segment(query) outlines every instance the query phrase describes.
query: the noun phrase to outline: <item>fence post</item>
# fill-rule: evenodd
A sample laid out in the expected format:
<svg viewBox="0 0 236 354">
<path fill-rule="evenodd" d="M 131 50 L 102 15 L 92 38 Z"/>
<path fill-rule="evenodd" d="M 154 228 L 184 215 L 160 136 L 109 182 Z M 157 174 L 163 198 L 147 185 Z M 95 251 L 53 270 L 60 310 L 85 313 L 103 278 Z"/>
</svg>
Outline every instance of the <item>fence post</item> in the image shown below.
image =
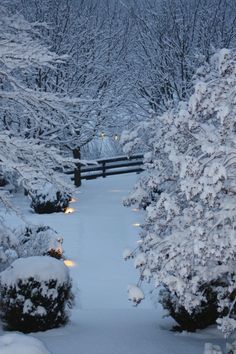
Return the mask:
<svg viewBox="0 0 236 354">
<path fill-rule="evenodd" d="M 107 177 L 106 176 L 106 172 L 105 161 L 103 161 L 102 164 L 102 168 L 103 178 Z"/>
<path fill-rule="evenodd" d="M 80 163 L 78 163 L 77 165 L 76 163 L 76 168 L 74 170 L 74 183 L 76 187 L 82 186 L 81 185 L 81 170 Z M 76 159 L 80 159 L 81 157 L 80 151 L 80 147 L 73 149 L 73 157 Z"/>
</svg>

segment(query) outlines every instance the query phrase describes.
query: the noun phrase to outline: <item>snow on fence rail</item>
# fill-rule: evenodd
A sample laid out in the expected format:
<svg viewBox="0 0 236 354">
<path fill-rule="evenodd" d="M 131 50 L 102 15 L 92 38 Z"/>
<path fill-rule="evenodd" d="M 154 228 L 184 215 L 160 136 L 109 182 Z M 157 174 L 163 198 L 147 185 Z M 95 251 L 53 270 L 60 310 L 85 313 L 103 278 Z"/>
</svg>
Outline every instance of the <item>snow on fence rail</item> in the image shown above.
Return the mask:
<svg viewBox="0 0 236 354">
<path fill-rule="evenodd" d="M 73 171 L 68 171 L 67 174 L 75 174 L 72 178 L 76 186 L 80 186 L 83 179 L 95 179 L 100 177 L 104 178 L 108 176 L 121 174 L 128 173 L 139 173 L 143 171 L 143 154 L 136 154 L 128 157 L 126 156 L 120 156 L 112 158 L 100 159 L 96 160 L 97 164 L 95 165 L 78 165 L 78 168 Z"/>
</svg>

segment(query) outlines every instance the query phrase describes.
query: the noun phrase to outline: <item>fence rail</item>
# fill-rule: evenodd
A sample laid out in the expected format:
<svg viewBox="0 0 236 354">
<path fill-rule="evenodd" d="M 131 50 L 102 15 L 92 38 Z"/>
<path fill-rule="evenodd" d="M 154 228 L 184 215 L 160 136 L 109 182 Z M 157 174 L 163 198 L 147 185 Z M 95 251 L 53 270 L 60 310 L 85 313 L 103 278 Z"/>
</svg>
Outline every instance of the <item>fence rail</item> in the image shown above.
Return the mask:
<svg viewBox="0 0 236 354">
<path fill-rule="evenodd" d="M 74 177 L 72 177 L 76 186 L 80 186 L 83 179 L 92 180 L 90 179 L 95 179 L 100 177 L 104 178 L 108 176 L 129 173 L 139 173 L 143 171 L 143 154 L 137 154 L 129 157 L 125 156 L 120 156 L 112 158 L 102 159 L 97 160 L 97 165 L 79 165 L 75 171 L 68 171 L 67 174 L 74 174 Z"/>
</svg>

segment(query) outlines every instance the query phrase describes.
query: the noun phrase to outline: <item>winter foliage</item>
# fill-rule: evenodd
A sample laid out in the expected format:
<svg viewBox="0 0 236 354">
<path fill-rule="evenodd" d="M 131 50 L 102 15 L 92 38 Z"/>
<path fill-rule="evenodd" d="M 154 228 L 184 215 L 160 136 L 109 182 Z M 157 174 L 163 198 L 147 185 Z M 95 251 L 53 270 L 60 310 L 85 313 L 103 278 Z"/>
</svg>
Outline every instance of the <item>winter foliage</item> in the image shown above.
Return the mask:
<svg viewBox="0 0 236 354">
<path fill-rule="evenodd" d="M 136 305 L 146 297 L 140 285 L 143 281 L 151 282 L 154 288 L 160 288 L 159 299 L 163 306 L 182 328 L 191 331 L 216 323 L 227 338 L 236 328 L 236 240 L 235 173 L 236 155 L 235 141 L 236 59 L 235 0 L 129 0 L 77 0 L 26 0 L 2 0 L 0 8 L 0 200 L 2 209 L 13 209 L 8 194 L 23 190 L 30 197 L 32 210 L 39 214 L 65 211 L 73 193 L 70 179 L 66 177 L 66 172 L 75 168 L 81 152 L 91 157 L 105 153 L 107 141 L 111 151 L 118 153 L 117 143 L 119 139 L 126 155 L 144 151 L 145 171 L 131 194 L 123 203 L 128 206 L 134 204 L 146 213 L 145 223 L 141 226 L 140 239 L 134 251 L 125 249 L 123 259 L 132 259 L 134 266 L 140 273 L 138 284 L 128 286 L 128 299 Z M 12 230 L 4 224 L 1 217 L 0 240 L 0 299 L 2 319 L 8 328 L 26 332 L 44 330 L 65 324 L 68 318 L 67 308 L 72 302 L 71 280 L 63 262 L 62 237 L 48 226 L 28 225 L 21 229 Z M 39 342 L 25 343 L 23 337 L 8 336 L 0 342 L 12 352 L 15 345 L 27 352 L 32 343 L 31 353 L 48 353 Z M 205 353 L 221 353 L 221 348 L 207 343 Z M 233 344 L 227 350 L 233 353 L 235 349 Z M 127 129 L 120 138 L 123 127 Z"/>
<path fill-rule="evenodd" d="M 50 51 L 39 39 L 37 33 L 37 25 L 28 23 L 21 15 L 9 15 L 7 8 L 1 5 L 0 29 L 1 35 L 0 44 L 1 48 L 0 55 L 0 97 L 1 101 L 0 120 L 1 131 L 0 142 L 0 172 L 2 177 L 16 187 L 23 187 L 28 190 L 37 189 L 39 184 L 49 182 L 53 183 L 60 190 L 68 190 L 67 184 L 58 172 L 62 172 L 65 166 L 74 167 L 74 160 L 70 158 L 64 158 L 58 148 L 56 148 L 54 138 L 61 140 L 58 132 L 74 131 L 69 123 L 73 118 L 72 108 L 77 105 L 76 101 L 49 92 L 45 93 L 33 85 L 27 85 L 27 81 L 32 81 L 36 70 L 43 68 L 53 68 L 59 61 L 60 63 L 65 59 Z M 1 192 L 0 196 L 5 205 L 7 204 Z"/>
<path fill-rule="evenodd" d="M 155 286 L 162 286 L 165 290 L 161 301 L 183 328 L 188 329 L 195 321 L 195 328 L 207 326 L 207 321 L 201 325 L 194 317 L 213 310 L 212 323 L 216 322 L 226 336 L 232 333 L 236 327 L 235 310 L 235 243 L 235 115 L 236 51 L 223 49 L 212 57 L 209 63 L 198 70 L 195 79 L 195 91 L 187 102 L 180 102 L 177 108 L 169 111 L 160 116 L 154 116 L 149 122 L 149 130 L 156 132 L 151 134 L 149 143 L 151 147 L 147 157 L 145 174 L 136 188 L 135 192 L 127 202 L 129 204 L 136 202 L 143 207 L 141 201 L 145 200 L 146 220 L 142 227 L 141 236 L 142 241 L 139 245 L 134 265 L 140 269 L 141 279 L 152 280 Z M 183 316 L 178 316 L 185 311 L 191 316 L 183 324 Z"/>
<path fill-rule="evenodd" d="M 44 185 L 40 186 L 40 188 L 32 191 L 29 193 L 31 200 L 31 207 L 33 208 L 35 212 L 41 214 L 45 213 L 60 212 L 64 212 L 68 206 L 70 201 L 71 197 L 68 193 L 61 188 L 61 190 L 54 186 L 50 183 L 45 183 Z"/>
<path fill-rule="evenodd" d="M 45 256 L 38 256 L 36 257 L 20 258 L 12 263 L 12 265 L 0 274 L 1 298 L 1 317 L 7 328 L 17 330 L 24 332 L 29 332 L 49 329 L 60 326 L 66 322 L 68 318 L 67 310 L 72 301 L 71 286 L 71 282 L 67 268 L 63 262 L 54 258 Z"/>
<path fill-rule="evenodd" d="M 4 225 L 0 231 L 0 269 L 1 271 L 5 269 L 16 259 L 22 257 L 38 256 L 49 255 L 56 258 L 60 259 L 63 255 L 62 244 L 63 240 L 62 236 L 59 236 L 57 232 L 51 228 L 47 226 L 33 225 L 28 225 L 24 227 L 13 229 L 8 228 Z"/>
<path fill-rule="evenodd" d="M 61 259 L 63 255 L 63 251 L 62 247 L 63 239 L 57 232 L 48 226 L 29 225 L 24 228 L 15 230 L 14 234 L 15 234 L 17 241 L 17 252 L 19 257 L 43 256 L 50 256 L 59 259 Z"/>
</svg>

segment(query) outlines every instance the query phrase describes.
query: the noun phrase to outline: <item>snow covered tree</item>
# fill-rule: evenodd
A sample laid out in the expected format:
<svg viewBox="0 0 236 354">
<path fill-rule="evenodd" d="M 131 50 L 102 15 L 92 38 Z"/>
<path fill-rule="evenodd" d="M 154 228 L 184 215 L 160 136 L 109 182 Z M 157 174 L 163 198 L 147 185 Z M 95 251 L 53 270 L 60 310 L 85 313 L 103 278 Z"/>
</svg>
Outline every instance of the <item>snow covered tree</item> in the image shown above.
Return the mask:
<svg viewBox="0 0 236 354">
<path fill-rule="evenodd" d="M 0 60 L 0 77 L 1 85 L 0 90 L 1 106 L 0 125 L 2 129 L 10 131 L 16 136 L 27 138 L 35 138 L 55 146 L 69 147 L 71 149 L 78 146 L 84 130 L 88 130 L 88 126 L 92 123 L 80 113 L 91 106 L 91 99 L 87 96 L 85 100 L 80 97 L 75 97 L 69 92 L 65 90 L 55 90 L 56 83 L 56 79 L 53 75 L 49 75 L 49 72 L 54 72 L 59 70 L 57 66 L 61 65 L 60 73 L 63 73 L 63 68 L 69 59 L 69 55 L 60 55 L 48 49 L 41 41 L 39 28 L 47 24 L 31 23 L 27 22 L 22 16 L 18 14 L 9 16 L 6 8 L 1 7 L 1 12 L 5 15 L 0 17 L 0 28 L 2 35 L 0 42 L 1 47 Z M 48 72 L 48 78 L 46 87 L 38 83 L 38 72 Z"/>
<path fill-rule="evenodd" d="M 84 102 L 77 107 L 77 114 L 72 117 L 79 133 L 77 139 L 77 146 L 84 146 L 98 135 L 98 130 L 111 131 L 121 125 L 120 118 L 125 105 L 128 90 L 124 70 L 124 59 L 127 54 L 129 43 L 129 22 L 123 8 L 117 0 L 108 1 L 102 0 L 98 3 L 94 0 L 80 1 L 69 0 L 65 1 L 55 0 L 25 1 L 14 0 L 15 8 L 12 12 L 20 11 L 32 24 L 36 23 L 41 37 L 51 50 L 59 56 L 67 56 L 66 60 L 57 63 L 53 67 L 41 67 L 36 69 L 26 83 L 29 87 L 36 86 L 42 91 L 55 93 L 72 97 L 89 99 L 89 103 Z M 70 147 L 70 142 L 74 148 L 73 142 L 66 141 L 65 147 Z M 124 112 L 121 118 L 125 119 Z M 44 24 L 38 27 L 39 23 Z"/>
<path fill-rule="evenodd" d="M 235 279 L 236 253 L 235 174 L 235 117 L 236 51 L 223 49 L 212 57 L 209 63 L 199 69 L 195 78 L 195 90 L 188 102 L 180 102 L 178 107 L 154 119 L 159 124 L 153 144 L 153 169 L 148 180 L 150 184 L 149 189 L 158 191 L 146 210 L 147 216 L 141 232 L 141 239 L 137 252 L 130 255 L 135 257 L 135 266 L 140 269 L 141 280 L 152 280 L 155 286 L 163 286 L 161 302 L 183 328 L 193 330 L 216 322 L 226 336 L 231 334 L 236 327 Z"/>
<path fill-rule="evenodd" d="M 60 142 L 64 143 L 69 141 L 77 145 L 78 135 L 77 127 L 74 119 L 77 115 L 78 99 L 72 99 L 65 95 L 51 92 L 46 92 L 35 86 L 26 84 L 27 80 L 32 82 L 35 70 L 43 69 L 54 70 L 55 66 L 67 59 L 50 51 L 40 42 L 38 32 L 38 24 L 30 24 L 20 15 L 9 15 L 7 8 L 1 5 L 0 29 L 1 33 L 0 42 L 1 49 L 0 56 L 0 99 L 1 103 L 0 118 L 0 126 L 2 130 L 0 138 L 0 174 L 2 179 L 12 183 L 16 187 L 22 186 L 29 191 L 36 191 L 42 183 L 50 183 L 61 192 L 70 194 L 71 188 L 69 181 L 64 178 L 61 173 L 68 167 L 74 167 L 74 159 L 62 157 L 59 149 L 54 147 Z M 1 192 L 1 199 L 7 207 L 7 200 Z"/>
<path fill-rule="evenodd" d="M 234 47 L 236 38 L 235 25 L 235 0 L 210 0 L 206 1 L 192 0 L 144 0 L 126 2 L 130 9 L 130 15 L 134 20 L 133 44 L 130 64 L 129 82 L 137 103 L 145 114 L 149 108 L 157 112 L 163 112 L 175 103 L 188 97 L 192 92 L 192 78 L 197 67 L 209 59 L 216 49 Z"/>
</svg>

